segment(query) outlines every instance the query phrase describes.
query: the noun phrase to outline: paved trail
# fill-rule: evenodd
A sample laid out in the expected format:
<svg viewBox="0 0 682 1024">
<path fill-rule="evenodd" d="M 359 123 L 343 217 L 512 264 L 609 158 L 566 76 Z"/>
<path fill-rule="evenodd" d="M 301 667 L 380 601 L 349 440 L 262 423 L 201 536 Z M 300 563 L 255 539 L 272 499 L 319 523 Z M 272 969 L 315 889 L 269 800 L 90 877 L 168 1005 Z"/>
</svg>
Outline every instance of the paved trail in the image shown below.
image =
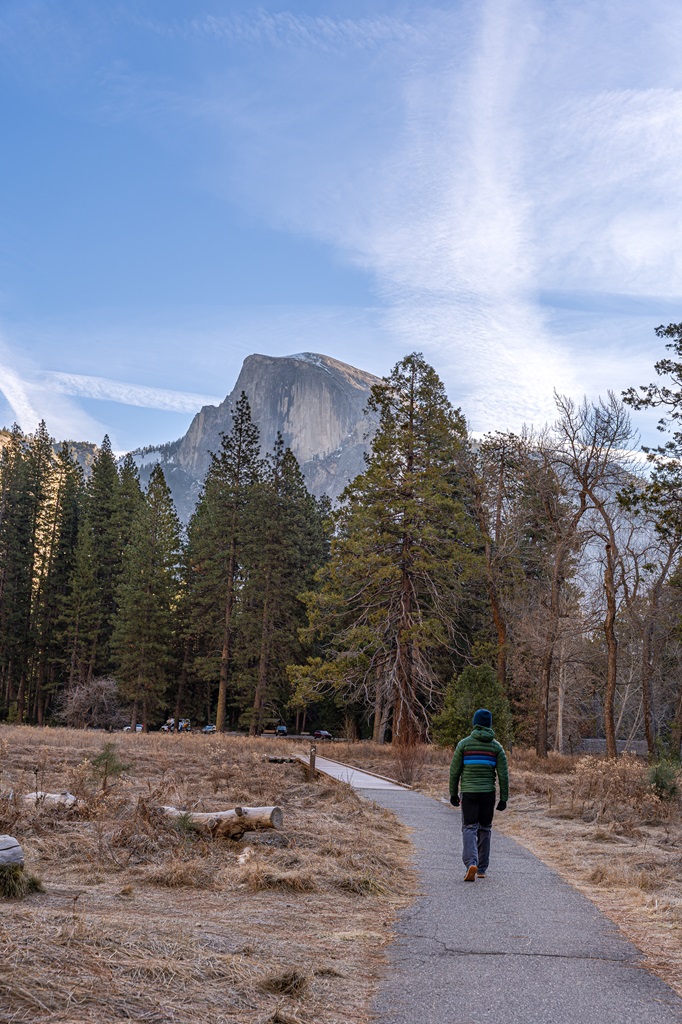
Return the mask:
<svg viewBox="0 0 682 1024">
<path fill-rule="evenodd" d="M 663 982 L 640 967 L 641 955 L 594 905 L 518 844 L 494 831 L 490 873 L 486 879 L 463 884 L 459 812 L 422 795 L 397 787 L 363 788 L 361 778 L 340 775 L 364 796 L 393 811 L 413 830 L 421 892 L 414 905 L 401 914 L 397 939 L 389 951 L 390 968 L 374 1008 L 379 1024 L 594 1024 L 682 1024 L 682 1000 Z"/>
</svg>

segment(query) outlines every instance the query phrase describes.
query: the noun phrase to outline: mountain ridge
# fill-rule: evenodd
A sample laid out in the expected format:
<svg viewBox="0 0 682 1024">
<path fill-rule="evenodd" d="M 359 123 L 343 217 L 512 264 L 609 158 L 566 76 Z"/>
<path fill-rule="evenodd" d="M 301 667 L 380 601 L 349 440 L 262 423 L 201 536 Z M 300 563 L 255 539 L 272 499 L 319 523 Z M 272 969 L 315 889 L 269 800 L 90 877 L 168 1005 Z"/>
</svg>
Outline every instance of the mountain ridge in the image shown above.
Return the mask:
<svg viewBox="0 0 682 1024">
<path fill-rule="evenodd" d="M 181 518 L 187 521 L 195 504 L 210 462 L 210 453 L 219 450 L 222 435 L 231 429 L 232 409 L 243 391 L 247 396 L 254 421 L 259 427 L 263 452 L 272 449 L 278 431 L 297 457 L 309 489 L 319 497 L 324 494 L 336 501 L 350 480 L 364 470 L 364 456 L 378 425 L 377 414 L 365 412 L 372 386 L 381 379 L 356 367 L 320 353 L 304 352 L 288 356 L 272 356 L 255 353 L 245 359 L 233 389 L 219 405 L 204 406 L 196 413 L 185 435 L 175 441 L 131 451 L 144 484 L 157 461 L 162 466 Z"/>
</svg>

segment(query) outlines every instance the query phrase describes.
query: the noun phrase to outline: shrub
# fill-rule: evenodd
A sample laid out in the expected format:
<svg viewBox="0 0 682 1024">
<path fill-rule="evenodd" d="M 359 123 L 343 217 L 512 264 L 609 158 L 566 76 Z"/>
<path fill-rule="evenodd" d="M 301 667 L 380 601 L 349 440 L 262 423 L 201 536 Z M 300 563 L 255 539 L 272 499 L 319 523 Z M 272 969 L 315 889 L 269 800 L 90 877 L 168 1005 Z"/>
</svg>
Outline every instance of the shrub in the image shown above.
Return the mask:
<svg viewBox="0 0 682 1024">
<path fill-rule="evenodd" d="M 650 765 L 647 775 L 649 783 L 658 797 L 662 800 L 670 800 L 677 796 L 679 788 L 680 765 L 663 758 Z"/>
<path fill-rule="evenodd" d="M 106 741 L 100 753 L 91 760 L 91 770 L 94 777 L 100 782 L 103 793 L 112 785 L 129 766 L 120 760 L 115 743 Z"/>
<path fill-rule="evenodd" d="M 19 865 L 10 865 L 0 868 L 0 898 L 13 899 L 21 899 L 33 892 L 44 892 L 44 887 L 39 879 Z"/>
<path fill-rule="evenodd" d="M 459 676 L 454 676 L 446 692 L 443 711 L 433 721 L 433 734 L 436 742 L 443 746 L 454 745 L 471 731 L 473 715 L 478 708 L 484 707 L 491 711 L 493 718 L 493 728 L 497 737 L 504 746 L 509 745 L 512 739 L 512 718 L 509 703 L 499 682 L 497 674 L 490 665 L 466 667 Z"/>
<path fill-rule="evenodd" d="M 109 729 L 122 727 L 130 718 L 129 713 L 121 706 L 117 682 L 112 677 L 98 677 L 87 683 L 79 684 L 67 693 L 63 694 L 58 703 L 57 718 L 74 728 L 92 727 Z"/>
<path fill-rule="evenodd" d="M 426 756 L 426 748 L 420 744 L 397 746 L 395 753 L 397 765 L 397 781 L 405 785 L 411 786 L 415 782 L 419 781 Z"/>
</svg>

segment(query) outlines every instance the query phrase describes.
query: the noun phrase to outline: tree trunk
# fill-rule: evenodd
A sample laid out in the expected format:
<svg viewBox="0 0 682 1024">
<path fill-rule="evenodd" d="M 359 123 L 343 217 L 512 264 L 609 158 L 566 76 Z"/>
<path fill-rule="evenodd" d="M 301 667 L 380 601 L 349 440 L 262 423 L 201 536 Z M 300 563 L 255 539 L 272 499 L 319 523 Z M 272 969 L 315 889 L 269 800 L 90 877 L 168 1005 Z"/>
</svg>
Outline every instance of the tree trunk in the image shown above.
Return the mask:
<svg viewBox="0 0 682 1024">
<path fill-rule="evenodd" d="M 615 630 L 615 625 L 617 609 L 614 570 L 614 551 L 608 542 L 605 546 L 606 554 L 606 562 L 604 576 L 604 584 L 606 595 L 606 614 L 604 624 L 604 630 L 607 648 L 607 663 L 606 684 L 604 706 L 604 726 L 606 741 L 606 753 L 608 758 L 614 758 L 618 757 L 614 711 L 615 698 L 617 679 L 617 640 Z"/>
<path fill-rule="evenodd" d="M 216 716 L 216 732 L 223 732 L 226 728 L 227 691 L 232 634 L 231 625 L 234 603 L 234 579 L 236 559 L 236 541 L 234 537 L 234 523 L 233 523 L 228 566 L 227 591 L 225 603 L 225 609 L 219 680 L 219 686 Z"/>
<path fill-rule="evenodd" d="M 374 713 L 372 742 L 380 743 L 379 737 L 381 728 L 382 708 L 383 704 L 381 686 L 381 681 L 378 675 L 376 676 L 375 691 Z"/>
<path fill-rule="evenodd" d="M 493 563 L 493 546 L 489 535 L 480 487 L 477 484 L 475 494 L 475 505 L 479 529 L 485 539 L 484 544 L 484 554 L 486 566 L 486 578 L 488 594 L 494 623 L 497 634 L 497 653 L 496 657 L 498 678 L 503 689 L 506 694 L 507 630 L 507 625 L 495 582 Z M 496 510 L 495 534 L 498 541 L 502 528 L 501 521 L 502 509 L 501 505 L 504 474 L 504 463 L 500 464 L 500 477 L 498 485 L 498 498 Z"/>
<path fill-rule="evenodd" d="M 674 717 L 671 725 L 670 736 L 669 756 L 675 759 L 680 758 L 682 745 L 682 688 L 679 695 Z"/>
<path fill-rule="evenodd" d="M 562 651 L 560 657 L 560 663 L 557 696 L 557 724 L 555 742 L 555 749 L 559 754 L 564 754 L 564 712 L 566 687 L 565 682 L 565 664 Z"/>
<path fill-rule="evenodd" d="M 254 697 L 253 712 L 250 728 L 250 735 L 257 735 L 262 727 L 263 710 L 269 665 L 269 652 L 271 636 L 271 624 L 269 620 L 269 599 L 266 591 L 263 608 L 260 651 L 257 684 Z"/>
<path fill-rule="evenodd" d="M 42 655 L 39 664 L 36 688 L 35 709 L 35 719 L 38 726 L 43 728 L 45 715 L 46 697 L 45 688 L 46 672 L 45 655 Z"/>
<path fill-rule="evenodd" d="M 536 731 L 536 752 L 538 757 L 546 759 L 548 748 L 548 722 L 550 685 L 553 657 L 554 640 L 546 645 L 541 664 Z"/>
<path fill-rule="evenodd" d="M 17 723 L 22 724 L 24 719 L 25 707 L 25 673 L 22 671 L 17 698 Z"/>
<path fill-rule="evenodd" d="M 182 716 L 182 703 L 184 696 L 184 692 L 187 679 L 190 648 L 190 641 L 188 638 L 185 643 L 182 666 L 179 679 L 174 710 L 174 718 L 176 725 Z"/>
<path fill-rule="evenodd" d="M 555 647 L 558 638 L 561 607 L 561 584 L 563 573 L 563 564 L 568 548 L 567 543 L 561 542 L 556 551 L 551 583 L 549 613 L 550 617 L 547 630 L 547 636 L 542 656 L 539 685 L 536 736 L 536 752 L 538 757 L 546 759 L 548 750 L 548 725 L 551 678 Z"/>
</svg>

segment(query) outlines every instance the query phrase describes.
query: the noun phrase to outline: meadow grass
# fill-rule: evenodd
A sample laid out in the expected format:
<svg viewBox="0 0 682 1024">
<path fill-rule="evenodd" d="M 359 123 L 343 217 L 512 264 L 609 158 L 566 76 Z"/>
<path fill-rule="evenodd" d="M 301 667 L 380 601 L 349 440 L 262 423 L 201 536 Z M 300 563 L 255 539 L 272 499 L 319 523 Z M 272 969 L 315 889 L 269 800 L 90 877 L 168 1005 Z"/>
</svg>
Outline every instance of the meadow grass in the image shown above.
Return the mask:
<svg viewBox="0 0 682 1024">
<path fill-rule="evenodd" d="M 39 1024 L 101 1024 L 101 1020 L 217 1024 L 224 1021 L 334 1024 L 369 1021 L 369 1003 L 383 968 L 383 948 L 391 936 L 395 914 L 414 892 L 410 842 L 392 814 L 358 798 L 345 784 L 309 783 L 300 765 L 268 762 L 267 756 L 290 756 L 297 748 L 295 741 L 216 736 L 117 734 L 4 726 L 0 728 L 0 833 L 14 834 L 24 849 L 27 870 L 38 872 L 45 890 L 18 901 L 0 900 L 0 1019 Z M 157 808 L 168 803 L 188 811 L 211 811 L 237 806 L 280 805 L 285 820 L 281 832 L 266 831 L 235 841 L 202 835 L 185 819 L 168 819 Z M 79 798 L 73 809 L 24 805 L 24 792 L 67 790 Z M 126 769 L 102 787 L 101 773 L 92 763 L 110 741 Z"/>
</svg>

